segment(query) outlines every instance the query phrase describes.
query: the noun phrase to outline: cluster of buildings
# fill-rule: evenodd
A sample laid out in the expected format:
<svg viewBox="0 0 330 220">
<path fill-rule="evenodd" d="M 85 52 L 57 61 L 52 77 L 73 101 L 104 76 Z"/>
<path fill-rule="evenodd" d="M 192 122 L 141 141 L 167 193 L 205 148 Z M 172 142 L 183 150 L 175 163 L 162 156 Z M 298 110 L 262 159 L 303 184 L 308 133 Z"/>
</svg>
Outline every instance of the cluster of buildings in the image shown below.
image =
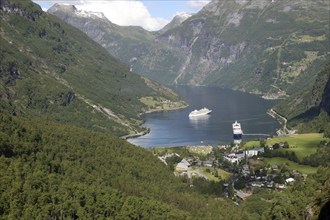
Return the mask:
<svg viewBox="0 0 330 220">
<path fill-rule="evenodd" d="M 237 164 L 241 161 L 245 159 L 251 158 L 251 157 L 260 155 L 260 154 L 264 153 L 264 148 L 262 147 L 258 148 L 255 148 L 248 150 L 235 153 L 231 153 L 224 156 L 224 159 L 234 164 L 234 163 L 238 163 Z"/>
</svg>

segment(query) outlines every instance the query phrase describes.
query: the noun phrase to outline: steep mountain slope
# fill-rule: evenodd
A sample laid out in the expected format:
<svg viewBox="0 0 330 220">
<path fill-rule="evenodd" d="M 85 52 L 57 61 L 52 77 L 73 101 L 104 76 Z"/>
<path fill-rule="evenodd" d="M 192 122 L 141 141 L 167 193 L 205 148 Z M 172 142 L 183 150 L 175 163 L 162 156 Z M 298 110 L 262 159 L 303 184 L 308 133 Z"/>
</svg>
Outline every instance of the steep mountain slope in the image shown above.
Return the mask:
<svg viewBox="0 0 330 220">
<path fill-rule="evenodd" d="M 0 9 L 1 17 L 1 48 L 0 53 L 1 61 L 0 75 L 1 79 L 0 94 L 2 106 L 16 115 L 32 115 L 103 131 L 118 135 L 138 132 L 141 121 L 138 117 L 139 113 L 149 110 L 149 107 L 142 103 L 139 99 L 150 96 L 178 101 L 178 97 L 173 92 L 139 76 L 130 72 L 129 67 L 121 63 L 110 55 L 107 51 L 80 31 L 68 25 L 54 16 L 45 13 L 37 5 L 23 1 L 1 1 Z"/>
<path fill-rule="evenodd" d="M 128 27 L 124 27 L 114 24 L 108 20 L 102 15 L 95 16 L 95 12 L 88 12 L 79 10 L 73 5 L 54 4 L 47 12 L 50 13 L 60 18 L 66 22 L 76 27 L 86 33 L 90 37 L 108 50 L 111 54 L 127 64 L 129 64 L 133 71 L 152 78 L 162 82 L 169 83 L 174 79 L 180 65 L 180 57 L 172 52 L 166 45 L 162 45 L 156 39 L 157 33 L 153 32 L 149 32 L 139 27 L 132 26 Z"/>
<path fill-rule="evenodd" d="M 186 60 L 184 70 L 178 78 L 178 82 L 195 84 L 200 83 L 233 88 L 248 91 L 285 95 L 285 91 L 291 93 L 290 87 L 301 84 L 306 78 L 313 79 L 314 75 L 310 75 L 320 61 L 324 60 L 326 54 L 329 50 L 329 1 L 291 1 L 281 0 L 271 1 L 267 0 L 251 1 L 229 1 L 214 1 L 207 5 L 197 14 L 186 21 L 179 27 L 168 31 L 159 38 L 162 42 L 166 42 L 176 48 L 180 48 L 186 52 Z"/>
<path fill-rule="evenodd" d="M 147 79 L 131 73 L 125 66 L 117 61 L 98 45 L 81 32 L 42 12 L 41 8 L 29 1 L 13 0 L 0 1 L 1 28 L 0 49 L 0 182 L 0 219 L 218 219 L 220 212 L 222 218 L 240 219 L 240 215 L 249 216 L 227 200 L 217 200 L 200 194 L 173 174 L 160 160 L 145 149 L 134 146 L 123 140 L 107 133 L 120 134 L 133 128 L 137 112 L 148 109 L 139 99 L 143 96 L 177 98 L 171 91 Z M 225 214 L 223 210 L 232 210 Z"/>
<path fill-rule="evenodd" d="M 318 73 L 314 83 L 313 82 L 312 89 L 308 87 L 294 94 L 287 99 L 279 103 L 275 108 L 278 112 L 288 118 L 288 122 L 290 126 L 297 128 L 301 132 L 310 132 L 312 131 L 323 132 L 326 130 L 330 131 L 330 61 L 322 65 L 322 70 Z"/>
<path fill-rule="evenodd" d="M 177 26 L 154 33 L 154 39 L 148 38 L 154 42 L 148 42 L 148 46 L 143 46 L 128 40 L 126 44 L 120 43 L 125 38 L 109 41 L 104 46 L 114 55 L 126 63 L 130 63 L 137 72 L 162 82 L 171 84 L 175 83 L 184 84 L 220 86 L 250 92 L 266 94 L 271 98 L 283 97 L 311 84 L 315 78 L 315 74 L 330 48 L 329 43 L 329 1 L 325 0 L 310 1 L 266 0 L 255 1 L 249 0 L 230 0 L 220 1 L 214 0 L 203 8 L 200 12 L 192 16 Z M 70 23 L 72 14 L 61 14 L 50 11 Z M 75 26 L 82 30 L 90 23 L 85 21 Z M 103 36 L 113 36 L 109 29 Z M 102 45 L 105 44 L 95 37 L 91 37 Z M 93 25 L 94 30 L 100 29 Z M 121 45 L 116 47 L 111 45 Z"/>
<path fill-rule="evenodd" d="M 172 19 L 173 20 L 162 28 L 162 29 L 158 31 L 158 34 L 162 34 L 169 30 L 174 28 L 180 25 L 186 20 L 192 16 L 192 14 L 185 13 L 181 13 L 177 15 Z"/>
</svg>

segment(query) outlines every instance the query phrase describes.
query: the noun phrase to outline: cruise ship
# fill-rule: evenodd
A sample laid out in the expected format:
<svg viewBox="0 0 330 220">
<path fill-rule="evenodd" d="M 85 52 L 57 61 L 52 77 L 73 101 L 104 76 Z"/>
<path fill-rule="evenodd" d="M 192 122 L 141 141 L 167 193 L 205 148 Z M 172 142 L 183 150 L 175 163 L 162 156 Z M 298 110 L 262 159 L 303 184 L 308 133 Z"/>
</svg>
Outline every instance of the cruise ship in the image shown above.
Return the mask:
<svg viewBox="0 0 330 220">
<path fill-rule="evenodd" d="M 213 111 L 209 109 L 204 107 L 205 108 L 203 108 L 199 110 L 195 110 L 191 112 L 190 111 L 189 117 L 194 117 L 206 115 L 211 113 Z"/>
<path fill-rule="evenodd" d="M 233 129 L 233 133 L 234 143 L 240 143 L 242 139 L 243 132 L 241 128 L 241 124 L 236 121 L 234 121 L 236 122 L 232 124 Z"/>
</svg>

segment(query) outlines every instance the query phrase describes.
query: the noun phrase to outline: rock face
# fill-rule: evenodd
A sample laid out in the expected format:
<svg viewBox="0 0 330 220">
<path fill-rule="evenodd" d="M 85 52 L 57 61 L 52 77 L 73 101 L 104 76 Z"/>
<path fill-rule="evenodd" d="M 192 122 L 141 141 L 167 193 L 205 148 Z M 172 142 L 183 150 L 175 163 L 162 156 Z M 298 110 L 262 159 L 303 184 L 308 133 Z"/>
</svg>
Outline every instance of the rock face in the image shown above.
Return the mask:
<svg viewBox="0 0 330 220">
<path fill-rule="evenodd" d="M 329 49 L 329 1 L 325 0 L 310 1 L 264 0 L 257 1 L 247 0 L 228 0 L 220 1 L 214 0 L 207 5 L 198 13 L 184 19 L 176 16 L 171 23 L 158 32 L 149 32 L 137 27 L 120 27 L 103 18 L 83 15 L 63 9 L 61 5 L 56 5 L 48 11 L 82 30 L 116 57 L 122 61 L 131 65 L 133 71 L 164 83 L 173 84 L 209 85 L 229 88 L 262 94 L 272 98 L 283 97 L 296 91 L 311 83 L 318 71 L 319 63 L 327 59 Z"/>
</svg>

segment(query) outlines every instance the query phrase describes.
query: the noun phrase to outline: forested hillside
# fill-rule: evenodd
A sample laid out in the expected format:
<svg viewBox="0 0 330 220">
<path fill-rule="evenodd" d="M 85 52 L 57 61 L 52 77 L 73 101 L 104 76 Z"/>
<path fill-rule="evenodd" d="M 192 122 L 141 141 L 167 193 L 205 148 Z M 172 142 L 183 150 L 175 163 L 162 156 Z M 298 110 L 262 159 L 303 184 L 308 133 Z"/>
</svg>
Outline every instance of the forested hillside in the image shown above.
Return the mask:
<svg viewBox="0 0 330 220">
<path fill-rule="evenodd" d="M 288 122 L 289 126 L 293 127 L 300 132 L 312 132 L 310 131 L 325 133 L 329 136 L 330 132 L 330 62 L 329 60 L 323 64 L 321 69 L 312 85 L 305 88 L 297 92 L 293 95 L 287 99 L 280 102 L 275 108 L 278 112 L 288 118 Z"/>
<path fill-rule="evenodd" d="M 29 1 L 6 1 L 1 1 L 0 10 L 1 18 L 0 83 L 0 96 L 2 107 L 16 115 L 32 115 L 88 128 L 107 132 L 117 135 L 139 132 L 141 120 L 137 117 L 139 113 L 151 109 L 139 100 L 143 97 L 153 97 L 176 101 L 180 100 L 172 91 L 130 72 L 129 67 L 121 63 L 113 57 L 104 49 L 80 31 L 55 17 L 42 11 L 39 6 Z"/>
<path fill-rule="evenodd" d="M 89 130 L 38 119 L 28 119 L 9 115 L 1 110 L 0 119 L 0 170 L 0 217 L 4 219 L 110 219 L 281 219 L 301 219 L 308 216 L 315 220 L 321 207 L 329 198 L 329 168 L 321 168 L 318 173 L 308 177 L 306 181 L 297 181 L 293 187 L 282 192 L 271 192 L 259 193 L 253 196 L 242 206 L 236 206 L 230 200 L 212 195 L 204 194 L 196 188 L 191 188 L 183 179 L 175 177 L 170 169 L 149 151 L 134 146 L 116 137 L 112 137 L 103 133 L 93 132 Z M 209 188 L 213 183 L 205 184 Z"/>
<path fill-rule="evenodd" d="M 149 108 L 140 101 L 141 96 L 178 100 L 178 97 L 169 90 L 151 81 L 131 73 L 128 68 L 109 55 L 106 51 L 78 30 L 43 12 L 40 7 L 28 1 L 13 1 L 0 2 L 1 24 L 1 46 L 0 129 L 0 218 L 7 219 L 139 219 L 213 219 L 224 218 L 245 216 L 244 212 L 238 209 L 231 203 L 220 201 L 198 194 L 180 179 L 175 178 L 169 169 L 148 151 L 130 144 L 107 133 L 119 135 L 138 128 L 137 114 Z M 233 210 L 233 212 L 221 213 L 225 210 Z"/>
<path fill-rule="evenodd" d="M 160 160 L 145 149 L 138 148 L 116 137 L 111 137 L 103 133 L 92 132 L 88 130 L 38 119 L 27 119 L 15 116 L 11 116 L 1 111 L 0 122 L 0 137 L 1 141 L 0 150 L 0 216 L 5 219 L 59 219 L 63 218 L 76 219 L 214 219 L 238 219 L 249 216 L 228 201 L 205 197 L 197 193 L 173 174 Z"/>
<path fill-rule="evenodd" d="M 169 168 L 149 151 L 132 145 L 116 136 L 139 131 L 140 120 L 137 114 L 151 109 L 139 100 L 157 99 L 179 101 L 178 97 L 169 90 L 150 80 L 131 73 L 128 67 L 119 62 L 104 49 L 78 30 L 66 24 L 55 17 L 43 12 L 40 7 L 30 1 L 12 0 L 1 0 L 0 5 L 1 26 L 0 32 L 0 219 L 180 219 L 248 219 L 302 219 L 307 216 L 316 219 L 321 206 L 329 197 L 329 167 L 320 169 L 316 174 L 308 176 L 306 181 L 297 181 L 293 187 L 281 192 L 267 192 L 265 196 L 256 197 L 244 205 L 237 206 L 232 201 L 217 194 L 205 193 L 197 187 L 192 187 L 185 177 L 175 177 Z M 324 94 L 319 106 L 326 111 L 329 107 L 328 92 Z M 206 187 L 211 185 L 216 186 L 213 182 L 202 180 Z M 322 150 L 328 151 L 328 146 L 323 146 Z"/>
</svg>

